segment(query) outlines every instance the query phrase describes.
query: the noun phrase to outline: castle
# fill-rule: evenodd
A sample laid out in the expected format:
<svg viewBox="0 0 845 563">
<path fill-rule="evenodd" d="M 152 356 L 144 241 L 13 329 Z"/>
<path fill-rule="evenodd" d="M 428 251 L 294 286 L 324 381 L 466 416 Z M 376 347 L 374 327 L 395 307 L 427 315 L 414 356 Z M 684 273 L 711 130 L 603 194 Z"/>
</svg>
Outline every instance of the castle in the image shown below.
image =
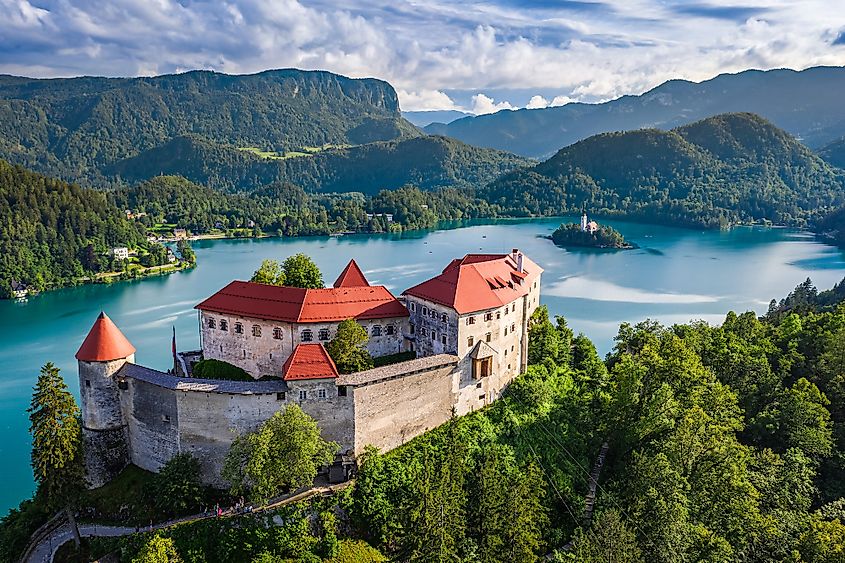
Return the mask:
<svg viewBox="0 0 845 563">
<path fill-rule="evenodd" d="M 101 313 L 77 353 L 88 481 L 92 488 L 106 483 L 129 463 L 156 472 L 175 454 L 188 451 L 200 461 L 204 482 L 221 486 L 220 469 L 234 437 L 252 430 L 289 403 L 295 403 L 316 420 L 324 438 L 339 443 L 344 459 L 352 459 L 370 444 L 387 451 L 448 420 L 453 413 L 463 415 L 496 400 L 511 380 L 527 368 L 528 319 L 539 304 L 541 268 L 516 249 L 508 254 L 470 254 L 449 263 L 439 275 L 404 291 L 398 299 L 384 286 L 372 286 L 353 259 L 330 288 L 307 289 L 234 281 L 197 305 L 202 350 L 174 353 L 174 371 L 164 372 L 135 364 L 135 349 L 105 313 Z M 416 358 L 352 374 L 340 374 L 323 346 L 336 332 L 339 322 L 352 317 L 369 333 L 367 348 L 374 357 L 414 351 Z M 192 376 L 192 366 L 201 359 L 219 359 L 243 368 L 255 381 L 204 380 Z"/>
</svg>

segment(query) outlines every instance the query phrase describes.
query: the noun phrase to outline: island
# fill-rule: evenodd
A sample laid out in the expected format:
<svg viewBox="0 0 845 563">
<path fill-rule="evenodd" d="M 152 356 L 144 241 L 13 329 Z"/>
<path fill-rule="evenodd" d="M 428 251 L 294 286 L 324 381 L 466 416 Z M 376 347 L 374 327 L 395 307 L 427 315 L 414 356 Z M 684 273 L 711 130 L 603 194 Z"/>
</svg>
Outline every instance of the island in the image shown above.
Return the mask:
<svg viewBox="0 0 845 563">
<path fill-rule="evenodd" d="M 627 242 L 621 233 L 609 226 L 600 226 L 594 221 L 589 221 L 586 212 L 582 217 L 580 225 L 575 223 L 561 224 L 548 238 L 553 241 L 556 245 L 564 247 L 580 247 L 617 250 L 626 250 L 638 248 L 635 244 Z"/>
</svg>

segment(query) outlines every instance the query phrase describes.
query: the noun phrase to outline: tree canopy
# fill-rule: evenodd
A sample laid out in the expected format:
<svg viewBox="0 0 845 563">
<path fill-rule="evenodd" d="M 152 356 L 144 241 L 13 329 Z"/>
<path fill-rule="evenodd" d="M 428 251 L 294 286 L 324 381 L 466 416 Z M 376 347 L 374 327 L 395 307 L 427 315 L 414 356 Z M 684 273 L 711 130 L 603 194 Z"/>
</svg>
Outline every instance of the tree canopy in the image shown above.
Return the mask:
<svg viewBox="0 0 845 563">
<path fill-rule="evenodd" d="M 294 287 L 318 289 L 324 287 L 323 277 L 319 268 L 313 260 L 302 252 L 289 257 L 283 262 L 282 267 L 285 286 L 286 285 Z"/>
<path fill-rule="evenodd" d="M 367 331 L 353 319 L 347 319 L 339 323 L 336 335 L 330 342 L 326 344 L 326 349 L 340 373 L 353 373 L 372 368 L 374 364 L 373 358 L 365 346 L 368 340 Z"/>
</svg>

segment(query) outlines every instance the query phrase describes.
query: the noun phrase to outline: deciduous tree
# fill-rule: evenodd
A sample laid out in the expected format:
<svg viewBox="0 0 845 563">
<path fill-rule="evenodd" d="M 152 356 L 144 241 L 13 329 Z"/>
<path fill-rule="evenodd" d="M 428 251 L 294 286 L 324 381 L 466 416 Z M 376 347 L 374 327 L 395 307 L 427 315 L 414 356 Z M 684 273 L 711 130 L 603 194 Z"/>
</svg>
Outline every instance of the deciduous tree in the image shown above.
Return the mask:
<svg viewBox="0 0 845 563">
<path fill-rule="evenodd" d="M 316 289 L 324 287 L 322 273 L 318 267 L 310 257 L 299 252 L 298 254 L 288 257 L 284 262 L 282 267 L 284 271 L 285 281 L 284 283 L 289 286 L 304 288 L 312 288 Z"/>
</svg>

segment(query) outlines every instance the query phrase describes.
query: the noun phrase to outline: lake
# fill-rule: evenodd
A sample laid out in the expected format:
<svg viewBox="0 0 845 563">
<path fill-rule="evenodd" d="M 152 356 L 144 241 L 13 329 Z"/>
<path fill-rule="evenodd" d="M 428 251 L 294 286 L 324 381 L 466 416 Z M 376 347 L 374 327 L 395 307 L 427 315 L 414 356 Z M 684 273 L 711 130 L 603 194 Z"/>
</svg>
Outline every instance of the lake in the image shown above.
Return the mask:
<svg viewBox="0 0 845 563">
<path fill-rule="evenodd" d="M 619 324 L 653 318 L 669 324 L 699 319 L 719 324 L 728 310 L 765 312 L 771 298 L 780 298 L 809 276 L 819 288 L 829 288 L 845 276 L 845 253 L 816 241 L 811 235 L 784 229 L 738 228 L 729 232 L 697 231 L 613 221 L 606 221 L 641 249 L 616 252 L 589 250 L 567 251 L 538 236 L 547 235 L 560 223 L 561 218 L 529 221 L 503 221 L 448 230 L 392 235 L 208 241 L 194 242 L 199 265 L 193 270 L 163 277 L 106 285 L 83 286 L 43 294 L 22 304 L 0 300 L 0 420 L 4 438 L 0 446 L 0 474 L 4 479 L 0 497 L 1 513 L 32 494 L 33 485 L 30 468 L 27 408 L 32 387 L 42 364 L 51 361 L 60 367 L 72 391 L 79 396 L 74 355 L 100 310 L 106 311 L 137 349 L 137 362 L 161 369 L 169 368 L 171 327 L 175 325 L 179 349 L 195 349 L 199 346 L 195 305 L 233 279 L 248 279 L 264 258 L 281 259 L 301 251 L 313 257 L 324 273 L 326 283 L 330 285 L 350 258 L 355 258 L 373 284 L 384 284 L 396 294 L 440 271 L 453 258 L 470 252 L 505 253 L 517 247 L 545 269 L 541 300 L 554 315 L 564 315 L 572 328 L 589 336 L 603 354 L 610 350 Z"/>
</svg>

